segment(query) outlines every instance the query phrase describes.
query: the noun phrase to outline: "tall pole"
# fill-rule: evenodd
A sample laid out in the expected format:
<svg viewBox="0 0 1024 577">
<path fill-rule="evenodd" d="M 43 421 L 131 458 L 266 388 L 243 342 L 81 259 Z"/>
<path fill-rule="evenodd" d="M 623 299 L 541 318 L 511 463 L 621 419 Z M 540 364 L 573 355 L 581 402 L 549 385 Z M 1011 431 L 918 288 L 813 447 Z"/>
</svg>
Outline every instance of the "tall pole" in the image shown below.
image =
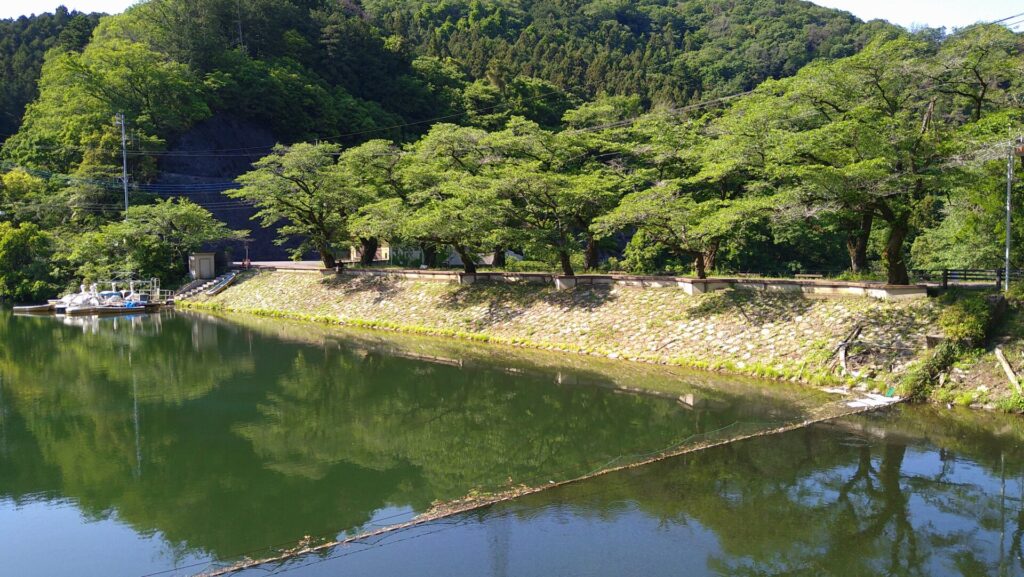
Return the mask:
<svg viewBox="0 0 1024 577">
<path fill-rule="evenodd" d="M 237 40 L 239 49 L 244 53 L 245 49 L 243 31 L 242 15 L 241 6 L 241 0 L 236 0 L 237 22 L 237 28 L 238 38 Z"/>
<path fill-rule="evenodd" d="M 1006 208 L 1005 252 L 1004 259 L 1004 291 L 1009 291 L 1010 277 L 1011 226 L 1011 220 L 1012 200 L 1011 195 L 1014 176 L 1015 152 L 1012 142 L 1008 156 L 1007 175 Z"/>
<path fill-rule="evenodd" d="M 126 131 L 124 113 L 117 113 L 117 121 L 120 127 L 121 133 L 122 163 L 122 178 L 124 199 L 125 221 L 128 217 L 129 200 L 128 191 L 128 176 L 127 163 L 126 140 Z"/>
</svg>

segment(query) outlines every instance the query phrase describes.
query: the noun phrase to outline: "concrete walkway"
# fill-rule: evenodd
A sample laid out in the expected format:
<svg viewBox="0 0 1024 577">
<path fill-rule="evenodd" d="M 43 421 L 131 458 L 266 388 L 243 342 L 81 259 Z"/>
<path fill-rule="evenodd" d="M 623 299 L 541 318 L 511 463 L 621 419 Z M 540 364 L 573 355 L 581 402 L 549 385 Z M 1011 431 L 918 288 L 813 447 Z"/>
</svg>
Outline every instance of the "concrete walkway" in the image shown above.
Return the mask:
<svg viewBox="0 0 1024 577">
<path fill-rule="evenodd" d="M 261 269 L 300 270 L 319 270 L 323 268 L 322 261 L 288 261 L 250 261 L 250 268 Z M 243 262 L 235 262 L 231 263 L 234 268 L 243 268 Z"/>
</svg>

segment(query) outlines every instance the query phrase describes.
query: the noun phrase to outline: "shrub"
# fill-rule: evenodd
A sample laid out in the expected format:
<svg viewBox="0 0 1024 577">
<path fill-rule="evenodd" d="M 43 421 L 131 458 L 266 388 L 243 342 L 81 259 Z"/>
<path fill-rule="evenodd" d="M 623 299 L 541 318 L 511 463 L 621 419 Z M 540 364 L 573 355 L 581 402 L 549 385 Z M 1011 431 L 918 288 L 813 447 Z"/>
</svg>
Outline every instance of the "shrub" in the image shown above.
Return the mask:
<svg viewBox="0 0 1024 577">
<path fill-rule="evenodd" d="M 945 372 L 971 349 L 983 343 L 987 336 L 991 321 L 991 310 L 988 302 L 978 295 L 962 296 L 951 292 L 949 299 L 957 299 L 944 309 L 939 318 L 939 323 L 945 333 L 947 340 L 934 349 L 924 360 L 907 371 L 900 383 L 900 393 L 914 400 L 925 400 L 932 392 L 933 385 L 938 379 L 939 375 Z M 956 397 L 950 400 L 959 404 L 966 401 L 966 397 Z"/>
<path fill-rule="evenodd" d="M 601 271 L 610 273 L 619 272 L 623 270 L 622 264 L 618 258 L 613 256 L 607 258 L 600 266 L 599 268 Z"/>
<path fill-rule="evenodd" d="M 980 344 L 984 341 L 987 329 L 991 320 L 991 314 L 989 305 L 982 297 L 973 296 L 962 299 L 947 307 L 940 315 L 939 323 L 948 339 L 956 343 L 972 346 Z"/>
<path fill-rule="evenodd" d="M 835 280 L 856 282 L 873 281 L 885 281 L 887 277 L 884 271 L 869 270 L 856 273 L 850 270 L 846 270 L 834 276 Z"/>
<path fill-rule="evenodd" d="M 1024 283 L 1020 282 L 1011 283 L 1009 291 L 1006 292 L 1006 298 L 1012 301 L 1024 301 Z"/>
<path fill-rule="evenodd" d="M 509 259 L 506 264 L 505 270 L 511 272 L 550 272 L 553 270 L 553 266 L 547 263 L 541 261 L 525 260 L 520 260 L 518 261 Z"/>
<path fill-rule="evenodd" d="M 932 386 L 938 379 L 939 375 L 947 370 L 959 359 L 963 352 L 960 344 L 951 340 L 942 343 L 930 352 L 926 358 L 906 372 L 901 380 L 898 388 L 900 395 L 915 401 L 922 401 L 927 399 L 932 390 Z"/>
<path fill-rule="evenodd" d="M 1023 397 L 1015 393 L 1010 397 L 1002 400 L 997 404 L 1002 411 L 1018 413 L 1024 412 L 1024 397 Z"/>
</svg>

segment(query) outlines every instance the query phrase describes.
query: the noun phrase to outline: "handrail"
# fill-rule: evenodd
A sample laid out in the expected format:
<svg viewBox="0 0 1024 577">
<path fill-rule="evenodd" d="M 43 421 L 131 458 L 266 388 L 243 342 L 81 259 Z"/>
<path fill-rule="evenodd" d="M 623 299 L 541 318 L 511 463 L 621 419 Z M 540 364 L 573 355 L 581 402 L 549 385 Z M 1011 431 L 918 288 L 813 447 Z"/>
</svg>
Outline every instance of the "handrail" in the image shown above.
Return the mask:
<svg viewBox="0 0 1024 577">
<path fill-rule="evenodd" d="M 225 274 L 222 280 L 218 280 L 211 288 L 206 291 L 206 295 L 211 296 L 215 296 L 224 290 L 237 278 L 238 274 L 234 272 Z"/>
</svg>

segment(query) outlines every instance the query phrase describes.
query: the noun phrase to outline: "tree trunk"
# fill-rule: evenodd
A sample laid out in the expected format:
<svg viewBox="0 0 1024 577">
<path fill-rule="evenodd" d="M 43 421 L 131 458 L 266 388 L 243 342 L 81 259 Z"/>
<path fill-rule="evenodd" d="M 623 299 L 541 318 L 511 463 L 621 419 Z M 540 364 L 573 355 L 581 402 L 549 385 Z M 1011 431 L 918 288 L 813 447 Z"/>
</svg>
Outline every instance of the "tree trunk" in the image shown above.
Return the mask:
<svg viewBox="0 0 1024 577">
<path fill-rule="evenodd" d="M 904 243 L 908 234 L 908 226 L 904 219 L 889 223 L 889 230 L 886 241 L 886 245 L 883 256 L 887 267 L 887 280 L 890 285 L 906 285 L 910 284 L 904 256 Z"/>
<path fill-rule="evenodd" d="M 361 247 L 360 264 L 365 266 L 372 265 L 376 259 L 376 255 L 379 244 L 378 238 L 360 238 Z"/>
<path fill-rule="evenodd" d="M 867 251 L 868 243 L 873 224 L 873 214 L 867 212 L 862 215 L 859 228 L 850 230 L 847 236 L 846 243 L 852 272 L 857 273 L 865 272 L 868 268 L 867 261 Z"/>
<path fill-rule="evenodd" d="M 464 247 L 460 245 L 452 245 L 454 249 L 459 256 L 463 263 L 464 272 L 468 274 L 475 274 L 477 271 L 474 255 L 468 253 Z"/>
<path fill-rule="evenodd" d="M 694 261 L 694 265 L 698 279 L 706 279 L 707 276 L 704 257 L 704 253 L 698 253 L 695 257 Z"/>
<path fill-rule="evenodd" d="M 718 242 L 712 242 L 707 246 L 703 252 L 703 264 L 705 271 L 709 269 L 713 269 L 716 263 L 717 253 L 720 246 Z"/>
<path fill-rule="evenodd" d="M 599 256 L 597 242 L 593 233 L 587 231 L 584 255 L 584 269 L 590 271 L 597 269 L 599 265 Z"/>
<path fill-rule="evenodd" d="M 438 255 L 436 246 L 431 244 L 421 244 L 422 264 L 430 268 L 437 268 L 437 259 Z"/>
<path fill-rule="evenodd" d="M 495 249 L 493 255 L 492 264 L 494 267 L 503 268 L 506 266 L 506 252 L 504 247 L 499 247 Z"/>
<path fill-rule="evenodd" d="M 334 254 L 330 250 L 326 248 L 322 248 L 318 250 L 322 262 L 325 268 L 335 268 L 337 264 Z"/>
<path fill-rule="evenodd" d="M 569 252 L 565 250 L 560 250 L 558 254 L 559 254 L 559 259 L 563 274 L 566 276 L 574 276 L 574 271 L 572 266 Z"/>
</svg>

